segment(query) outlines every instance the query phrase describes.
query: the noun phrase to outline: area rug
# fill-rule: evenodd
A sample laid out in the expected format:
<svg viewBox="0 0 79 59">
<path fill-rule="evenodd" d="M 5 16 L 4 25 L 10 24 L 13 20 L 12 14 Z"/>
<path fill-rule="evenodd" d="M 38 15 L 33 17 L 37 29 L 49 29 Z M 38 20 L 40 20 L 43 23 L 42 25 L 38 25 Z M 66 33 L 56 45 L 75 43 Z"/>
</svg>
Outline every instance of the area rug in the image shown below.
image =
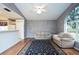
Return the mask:
<svg viewBox="0 0 79 59">
<path fill-rule="evenodd" d="M 49 40 L 36 40 L 32 41 L 32 42 L 30 46 L 25 53 L 25 55 L 58 55 L 59 54 L 51 44 Z"/>
</svg>

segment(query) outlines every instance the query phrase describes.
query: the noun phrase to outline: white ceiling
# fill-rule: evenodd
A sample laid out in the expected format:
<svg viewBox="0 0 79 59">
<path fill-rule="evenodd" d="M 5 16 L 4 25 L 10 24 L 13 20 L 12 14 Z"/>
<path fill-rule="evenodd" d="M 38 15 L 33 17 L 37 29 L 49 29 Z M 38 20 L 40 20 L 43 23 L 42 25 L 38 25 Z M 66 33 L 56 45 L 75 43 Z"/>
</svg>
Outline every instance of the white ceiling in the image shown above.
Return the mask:
<svg viewBox="0 0 79 59">
<path fill-rule="evenodd" d="M 7 18 L 16 19 L 18 19 L 23 18 L 15 12 L 10 9 L 2 4 L 0 4 L 0 17 Z M 11 12 L 7 12 L 7 11 L 3 9 L 6 8 L 10 10 L 11 10 Z"/>
<path fill-rule="evenodd" d="M 65 10 L 69 7 L 70 3 L 15 3 L 15 4 L 17 7 L 23 14 L 26 18 L 28 20 L 56 20 Z M 35 6 L 39 6 L 40 5 L 46 5 L 45 10 L 47 11 L 45 12 L 44 12 L 41 14 L 40 15 L 35 12 L 34 10 Z"/>
</svg>

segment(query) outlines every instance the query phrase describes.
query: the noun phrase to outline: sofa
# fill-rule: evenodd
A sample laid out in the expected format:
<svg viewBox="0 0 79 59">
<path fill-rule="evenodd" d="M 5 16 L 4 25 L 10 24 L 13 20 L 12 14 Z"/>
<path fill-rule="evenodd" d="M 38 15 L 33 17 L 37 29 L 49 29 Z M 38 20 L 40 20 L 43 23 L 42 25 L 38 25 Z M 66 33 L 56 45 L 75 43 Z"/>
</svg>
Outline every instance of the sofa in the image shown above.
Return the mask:
<svg viewBox="0 0 79 59">
<path fill-rule="evenodd" d="M 53 40 L 59 47 L 64 48 L 72 48 L 74 45 L 74 39 L 70 33 L 59 33 L 61 34 L 56 35 L 58 34 L 53 35 Z"/>
<path fill-rule="evenodd" d="M 47 32 L 38 32 L 34 34 L 34 38 L 37 39 L 50 39 L 51 37 L 51 33 Z"/>
</svg>

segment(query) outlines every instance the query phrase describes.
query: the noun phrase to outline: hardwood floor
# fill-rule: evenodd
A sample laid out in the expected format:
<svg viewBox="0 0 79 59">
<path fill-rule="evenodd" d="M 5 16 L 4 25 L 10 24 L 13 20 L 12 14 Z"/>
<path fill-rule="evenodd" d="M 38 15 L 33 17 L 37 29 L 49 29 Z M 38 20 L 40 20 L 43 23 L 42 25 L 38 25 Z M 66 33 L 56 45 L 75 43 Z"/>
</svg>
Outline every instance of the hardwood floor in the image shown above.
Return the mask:
<svg viewBox="0 0 79 59">
<path fill-rule="evenodd" d="M 77 51 L 73 48 L 71 49 L 61 49 L 68 55 L 79 55 L 79 52 Z"/>
<path fill-rule="evenodd" d="M 52 41 L 51 42 L 54 47 L 60 54 L 61 55 L 79 55 L 79 52 L 73 48 L 68 49 L 66 48 L 61 48 Z"/>
<path fill-rule="evenodd" d="M 17 55 L 28 43 L 31 42 L 31 39 L 25 39 L 19 42 L 15 45 L 8 49 L 2 53 L 0 54 L 3 55 Z"/>
<path fill-rule="evenodd" d="M 15 45 L 8 49 L 2 53 L 0 54 L 3 55 L 16 55 L 29 43 L 33 41 L 30 39 L 25 39 L 19 42 Z M 65 49 L 58 47 L 55 43 L 51 41 L 53 46 L 54 46 L 54 47 L 60 54 L 61 55 L 79 55 L 79 52 L 72 48 L 73 49 Z"/>
</svg>

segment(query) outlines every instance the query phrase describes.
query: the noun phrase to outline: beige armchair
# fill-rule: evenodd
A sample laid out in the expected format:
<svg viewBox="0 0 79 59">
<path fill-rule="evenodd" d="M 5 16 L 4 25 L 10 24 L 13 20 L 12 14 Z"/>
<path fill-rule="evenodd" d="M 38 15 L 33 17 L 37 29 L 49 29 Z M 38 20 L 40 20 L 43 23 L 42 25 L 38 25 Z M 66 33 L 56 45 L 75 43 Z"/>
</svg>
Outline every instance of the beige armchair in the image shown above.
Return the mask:
<svg viewBox="0 0 79 59">
<path fill-rule="evenodd" d="M 68 33 L 61 33 L 57 35 L 53 35 L 53 40 L 59 47 L 66 48 L 72 48 L 74 44 L 74 40 L 72 36 Z"/>
</svg>

